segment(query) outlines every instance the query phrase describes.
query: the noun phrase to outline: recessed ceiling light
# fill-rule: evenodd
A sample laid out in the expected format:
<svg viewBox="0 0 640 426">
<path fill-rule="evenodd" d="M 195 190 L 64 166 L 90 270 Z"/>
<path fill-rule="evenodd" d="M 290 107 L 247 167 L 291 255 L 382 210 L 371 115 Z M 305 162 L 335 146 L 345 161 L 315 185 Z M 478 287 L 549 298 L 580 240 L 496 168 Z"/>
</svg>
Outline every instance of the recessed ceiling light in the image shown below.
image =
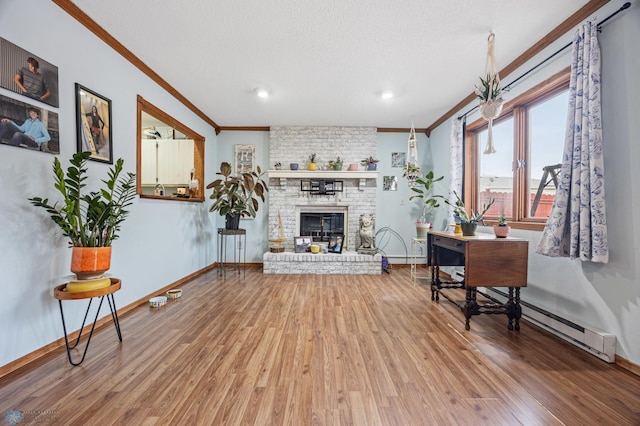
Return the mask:
<svg viewBox="0 0 640 426">
<path fill-rule="evenodd" d="M 380 93 L 380 97 L 385 100 L 387 100 L 393 98 L 394 95 L 392 91 L 388 90 L 385 90 Z"/>
<path fill-rule="evenodd" d="M 269 92 L 264 88 L 263 88 L 258 87 L 253 90 L 256 95 L 261 98 L 266 98 L 269 96 Z"/>
</svg>

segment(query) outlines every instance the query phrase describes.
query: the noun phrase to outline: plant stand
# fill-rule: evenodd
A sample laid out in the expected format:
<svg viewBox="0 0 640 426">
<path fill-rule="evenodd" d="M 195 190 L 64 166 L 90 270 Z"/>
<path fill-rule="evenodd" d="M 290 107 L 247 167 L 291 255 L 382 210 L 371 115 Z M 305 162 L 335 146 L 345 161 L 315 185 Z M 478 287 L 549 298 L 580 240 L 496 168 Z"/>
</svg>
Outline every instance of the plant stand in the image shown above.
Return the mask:
<svg viewBox="0 0 640 426">
<path fill-rule="evenodd" d="M 418 284 L 418 280 L 423 279 L 428 279 L 432 276 L 428 273 L 428 269 L 425 269 L 424 272 L 418 272 L 418 266 L 421 265 L 417 261 L 418 258 L 427 258 L 427 234 L 422 238 L 412 238 L 411 243 L 411 279 L 414 286 Z"/>
<path fill-rule="evenodd" d="M 68 358 L 71 365 L 76 366 L 80 365 L 84 361 L 90 343 L 104 298 L 106 297 L 108 302 L 115 328 L 120 342 L 122 342 L 122 337 L 114 296 L 113 294 L 121 288 L 121 281 L 115 278 L 111 278 L 111 284 L 109 287 L 83 292 L 65 292 L 66 284 L 57 286 L 54 290 L 54 297 L 59 301 L 59 305 L 63 327 Z M 80 300 L 82 299 L 89 299 L 89 303 L 77 338 L 74 344 L 70 346 L 65 320 L 62 302 L 64 300 Z M 71 354 L 71 350 L 77 347 L 82 335 L 93 298 L 100 297 L 100 300 L 97 311 L 86 342 L 82 357 L 78 362 L 74 362 Z"/>
<path fill-rule="evenodd" d="M 227 237 L 231 237 L 233 244 L 233 266 L 234 264 L 239 275 L 240 273 L 240 265 L 242 262 L 244 275 L 243 278 L 247 275 L 244 266 L 246 259 L 246 230 L 241 228 L 233 230 L 224 228 L 218 228 L 218 275 L 222 275 L 226 279 L 227 260 L 226 253 Z"/>
</svg>

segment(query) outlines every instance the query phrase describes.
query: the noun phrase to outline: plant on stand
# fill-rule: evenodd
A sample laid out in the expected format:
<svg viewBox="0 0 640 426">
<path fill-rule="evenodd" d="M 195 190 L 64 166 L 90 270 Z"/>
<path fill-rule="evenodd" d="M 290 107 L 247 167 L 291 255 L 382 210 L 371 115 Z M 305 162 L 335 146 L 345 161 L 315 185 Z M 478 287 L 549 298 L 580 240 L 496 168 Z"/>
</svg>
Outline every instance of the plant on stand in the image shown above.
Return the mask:
<svg viewBox="0 0 640 426">
<path fill-rule="evenodd" d="M 214 201 L 209 210 L 209 211 L 218 213 L 226 218 L 226 229 L 238 229 L 238 226 L 240 217 L 255 217 L 259 207 L 259 200 L 265 202 L 265 192 L 269 192 L 267 184 L 263 179 L 264 173 L 258 165 L 255 171 L 243 173 L 239 176 L 231 176 L 232 167 L 230 163 L 226 162 L 222 162 L 220 166 L 220 171 L 215 174 L 223 176 L 208 184 L 205 188 L 213 190 L 209 198 Z"/>
<path fill-rule="evenodd" d="M 474 236 L 478 222 L 482 222 L 484 216 L 489 209 L 495 202 L 495 198 L 490 198 L 488 203 L 483 204 L 482 210 L 474 213 L 472 210 L 470 214 L 468 214 L 465 208 L 464 203 L 456 191 L 453 191 L 457 201 L 453 202 L 445 198 L 445 202 L 453 207 L 454 215 L 460 222 L 463 235 L 468 236 Z"/>
<path fill-rule="evenodd" d="M 434 179 L 434 175 L 433 171 L 429 171 L 424 177 L 418 177 L 415 181 L 413 186 L 411 186 L 411 191 L 416 194 L 410 196 L 409 201 L 412 201 L 417 198 L 422 200 L 423 204 L 420 218 L 416 222 L 417 238 L 426 238 L 426 233 L 431 226 L 431 222 L 427 220 L 427 215 L 431 213 L 433 209 L 439 207 L 438 199 L 440 198 L 444 199 L 443 196 L 433 194 L 433 189 L 434 183 L 443 180 L 444 175 Z"/>
<path fill-rule="evenodd" d="M 66 175 L 57 156 L 53 162 L 54 186 L 62 196 L 63 201 L 50 204 L 48 199 L 39 197 L 28 198 L 30 202 L 35 206 L 44 208 L 49 214 L 51 219 L 62 231 L 64 236 L 69 237 L 69 244 L 73 247 L 71 271 L 75 273 L 80 281 L 100 278 L 110 267 L 112 241 L 118 238 L 121 225 L 129 213 L 128 207 L 135 196 L 135 174 L 130 172 L 122 174 L 124 161 L 121 157 L 108 172 L 108 180 L 102 180 L 105 186 L 98 191 L 84 193 L 87 169 L 86 164 L 92 152 L 77 152 L 72 157 Z"/>
</svg>

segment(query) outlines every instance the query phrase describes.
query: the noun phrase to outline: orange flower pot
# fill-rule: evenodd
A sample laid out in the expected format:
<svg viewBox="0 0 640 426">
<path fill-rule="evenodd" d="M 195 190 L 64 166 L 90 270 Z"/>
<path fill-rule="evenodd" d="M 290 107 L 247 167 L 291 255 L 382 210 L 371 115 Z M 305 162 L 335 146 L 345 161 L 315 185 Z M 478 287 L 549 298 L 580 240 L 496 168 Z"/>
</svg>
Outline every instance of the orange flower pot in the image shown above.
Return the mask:
<svg viewBox="0 0 640 426">
<path fill-rule="evenodd" d="M 73 247 L 72 251 L 71 272 L 75 273 L 79 280 L 86 280 L 100 278 L 106 271 L 110 269 L 111 252 L 112 247 Z"/>
</svg>

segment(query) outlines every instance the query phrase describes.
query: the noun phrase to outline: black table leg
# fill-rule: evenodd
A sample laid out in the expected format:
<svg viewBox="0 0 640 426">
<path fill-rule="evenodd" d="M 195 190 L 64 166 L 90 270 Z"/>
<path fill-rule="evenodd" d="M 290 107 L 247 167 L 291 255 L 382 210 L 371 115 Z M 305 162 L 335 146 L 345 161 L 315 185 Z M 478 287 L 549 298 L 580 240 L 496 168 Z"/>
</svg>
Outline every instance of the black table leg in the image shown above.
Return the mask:
<svg viewBox="0 0 640 426">
<path fill-rule="evenodd" d="M 465 329 L 470 331 L 470 320 L 472 315 L 477 315 L 480 313 L 479 306 L 477 302 L 477 296 L 475 287 L 466 287 L 466 302 L 462 310 L 465 316 Z"/>
<path fill-rule="evenodd" d="M 522 311 L 520 303 L 520 287 L 509 287 L 509 293 L 508 300 L 507 313 L 509 320 L 508 327 L 509 331 L 514 329 L 513 323 L 515 319 L 515 330 L 520 330 L 520 319 L 522 315 Z"/>
<path fill-rule="evenodd" d="M 59 300 L 59 305 L 63 327 L 66 349 L 69 361 L 71 365 L 76 366 L 80 365 L 85 359 L 88 349 L 96 324 L 99 315 L 103 300 L 105 296 L 101 296 L 99 305 L 84 349 L 82 357 L 78 362 L 74 362 L 71 353 L 72 349 L 76 348 L 81 339 L 84 328 L 93 299 L 90 299 L 88 305 L 78 336 L 74 344 L 70 346 L 62 304 L 62 300 Z M 119 340 L 122 341 L 122 338 L 114 297 L 112 293 L 110 299 L 108 294 L 107 297 L 111 313 Z"/>
</svg>

